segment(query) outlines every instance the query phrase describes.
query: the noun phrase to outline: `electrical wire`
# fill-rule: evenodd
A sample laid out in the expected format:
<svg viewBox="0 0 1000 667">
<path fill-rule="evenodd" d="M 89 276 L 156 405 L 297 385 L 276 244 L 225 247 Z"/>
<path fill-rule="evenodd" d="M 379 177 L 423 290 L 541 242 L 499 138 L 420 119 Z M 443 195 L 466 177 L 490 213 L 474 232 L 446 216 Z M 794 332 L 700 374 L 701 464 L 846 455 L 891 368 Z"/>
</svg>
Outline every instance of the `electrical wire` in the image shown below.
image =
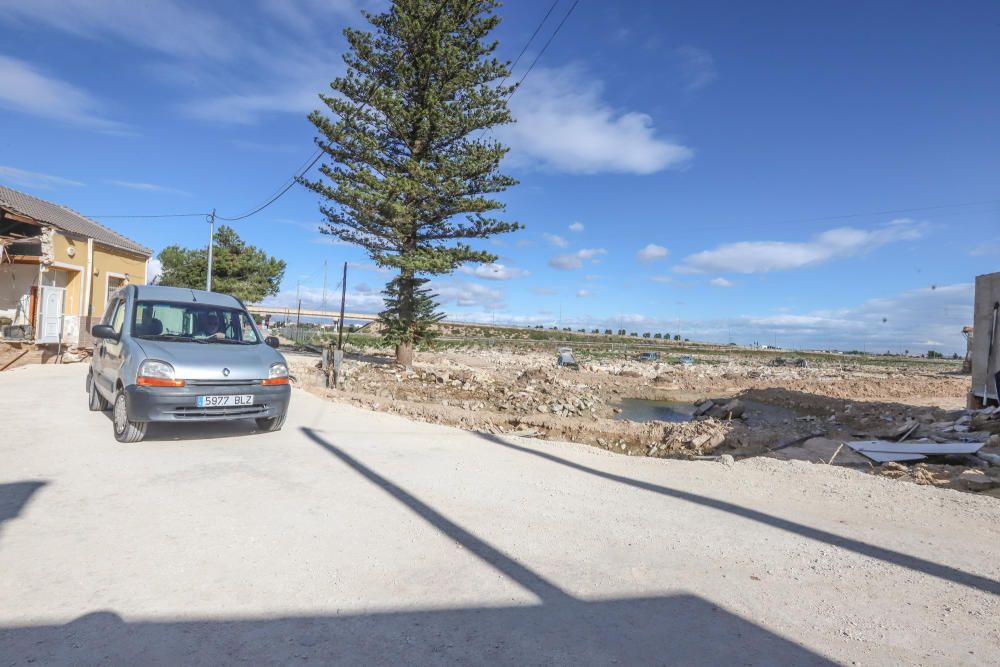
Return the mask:
<svg viewBox="0 0 1000 667">
<path fill-rule="evenodd" d="M 517 83 L 514 91 L 508 96 L 508 100 L 512 97 L 545 52 L 577 6 L 581 0 L 575 0 L 556 28 Z"/>
<path fill-rule="evenodd" d="M 560 0 L 554 0 L 550 7 L 537 26 L 511 65 L 510 70 L 512 73 L 526 52 L 557 5 Z M 501 81 L 500 88 L 507 80 L 508 76 Z"/>
<path fill-rule="evenodd" d="M 297 180 L 306 174 L 322 156 L 324 152 L 318 148 L 316 153 L 307 166 L 290 179 L 288 183 L 267 201 L 263 204 L 242 215 L 230 217 L 216 215 L 216 219 L 226 221 L 237 221 L 242 220 L 257 214 L 267 208 L 279 199 L 285 194 L 296 184 Z"/>
</svg>

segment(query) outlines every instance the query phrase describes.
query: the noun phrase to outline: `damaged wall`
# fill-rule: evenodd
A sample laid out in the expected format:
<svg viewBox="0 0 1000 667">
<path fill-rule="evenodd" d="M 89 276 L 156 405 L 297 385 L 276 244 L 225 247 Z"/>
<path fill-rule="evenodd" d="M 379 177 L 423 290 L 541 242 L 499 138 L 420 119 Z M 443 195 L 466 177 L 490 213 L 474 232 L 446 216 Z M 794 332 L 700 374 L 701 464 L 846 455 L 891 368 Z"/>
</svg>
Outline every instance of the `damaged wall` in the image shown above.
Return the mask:
<svg viewBox="0 0 1000 667">
<path fill-rule="evenodd" d="M 39 268 L 37 264 L 11 264 L 5 263 L 0 266 L 0 317 L 7 317 L 13 320 L 20 301 L 24 300 L 23 309 L 28 309 L 27 298 L 33 285 L 37 285 L 39 277 Z M 24 321 L 15 321 L 15 323 L 28 323 L 26 311 L 23 316 Z"/>
</svg>

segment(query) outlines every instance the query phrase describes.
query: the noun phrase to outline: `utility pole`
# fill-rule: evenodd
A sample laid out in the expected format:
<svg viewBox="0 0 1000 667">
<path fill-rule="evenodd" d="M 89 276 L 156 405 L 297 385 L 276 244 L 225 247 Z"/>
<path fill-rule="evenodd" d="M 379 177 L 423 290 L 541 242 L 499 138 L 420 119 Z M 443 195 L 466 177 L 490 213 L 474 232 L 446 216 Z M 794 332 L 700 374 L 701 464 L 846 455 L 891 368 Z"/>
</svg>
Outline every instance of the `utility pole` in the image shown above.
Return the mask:
<svg viewBox="0 0 1000 667">
<path fill-rule="evenodd" d="M 208 221 L 210 225 L 210 236 L 208 248 L 207 274 L 206 279 L 206 291 L 212 292 L 213 253 L 214 239 L 214 225 L 216 212 L 214 208 L 208 217 Z"/>
</svg>

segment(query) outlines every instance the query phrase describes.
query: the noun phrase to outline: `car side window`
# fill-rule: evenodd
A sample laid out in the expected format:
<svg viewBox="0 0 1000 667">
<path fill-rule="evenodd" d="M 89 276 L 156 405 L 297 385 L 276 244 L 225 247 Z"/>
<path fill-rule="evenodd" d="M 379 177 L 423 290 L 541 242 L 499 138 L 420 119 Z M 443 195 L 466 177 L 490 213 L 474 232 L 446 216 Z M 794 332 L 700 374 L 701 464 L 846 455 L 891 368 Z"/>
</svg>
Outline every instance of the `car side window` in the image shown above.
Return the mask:
<svg viewBox="0 0 1000 667">
<path fill-rule="evenodd" d="M 114 331 L 119 334 L 121 333 L 125 315 L 125 311 L 124 302 L 121 300 L 117 300 L 114 314 L 112 318 L 111 325 Z"/>
</svg>

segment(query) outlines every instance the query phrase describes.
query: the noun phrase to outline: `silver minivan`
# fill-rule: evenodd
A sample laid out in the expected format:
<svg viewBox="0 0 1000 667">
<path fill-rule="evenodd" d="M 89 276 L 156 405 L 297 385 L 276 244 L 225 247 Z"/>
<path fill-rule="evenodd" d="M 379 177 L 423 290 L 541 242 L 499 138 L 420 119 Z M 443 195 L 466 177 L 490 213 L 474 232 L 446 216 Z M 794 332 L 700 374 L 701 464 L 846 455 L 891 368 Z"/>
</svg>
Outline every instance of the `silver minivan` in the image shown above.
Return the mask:
<svg viewBox="0 0 1000 667">
<path fill-rule="evenodd" d="M 130 284 L 114 294 L 100 323 L 91 329 L 96 342 L 86 384 L 91 411 L 112 409 L 115 438 L 121 442 L 138 442 L 144 438 L 149 422 L 184 422 L 229 420 L 253 418 L 261 430 L 278 431 L 284 424 L 290 397 L 289 373 L 286 360 L 276 349 L 279 340 L 262 336 L 242 302 L 232 296 L 192 289 Z"/>
</svg>

